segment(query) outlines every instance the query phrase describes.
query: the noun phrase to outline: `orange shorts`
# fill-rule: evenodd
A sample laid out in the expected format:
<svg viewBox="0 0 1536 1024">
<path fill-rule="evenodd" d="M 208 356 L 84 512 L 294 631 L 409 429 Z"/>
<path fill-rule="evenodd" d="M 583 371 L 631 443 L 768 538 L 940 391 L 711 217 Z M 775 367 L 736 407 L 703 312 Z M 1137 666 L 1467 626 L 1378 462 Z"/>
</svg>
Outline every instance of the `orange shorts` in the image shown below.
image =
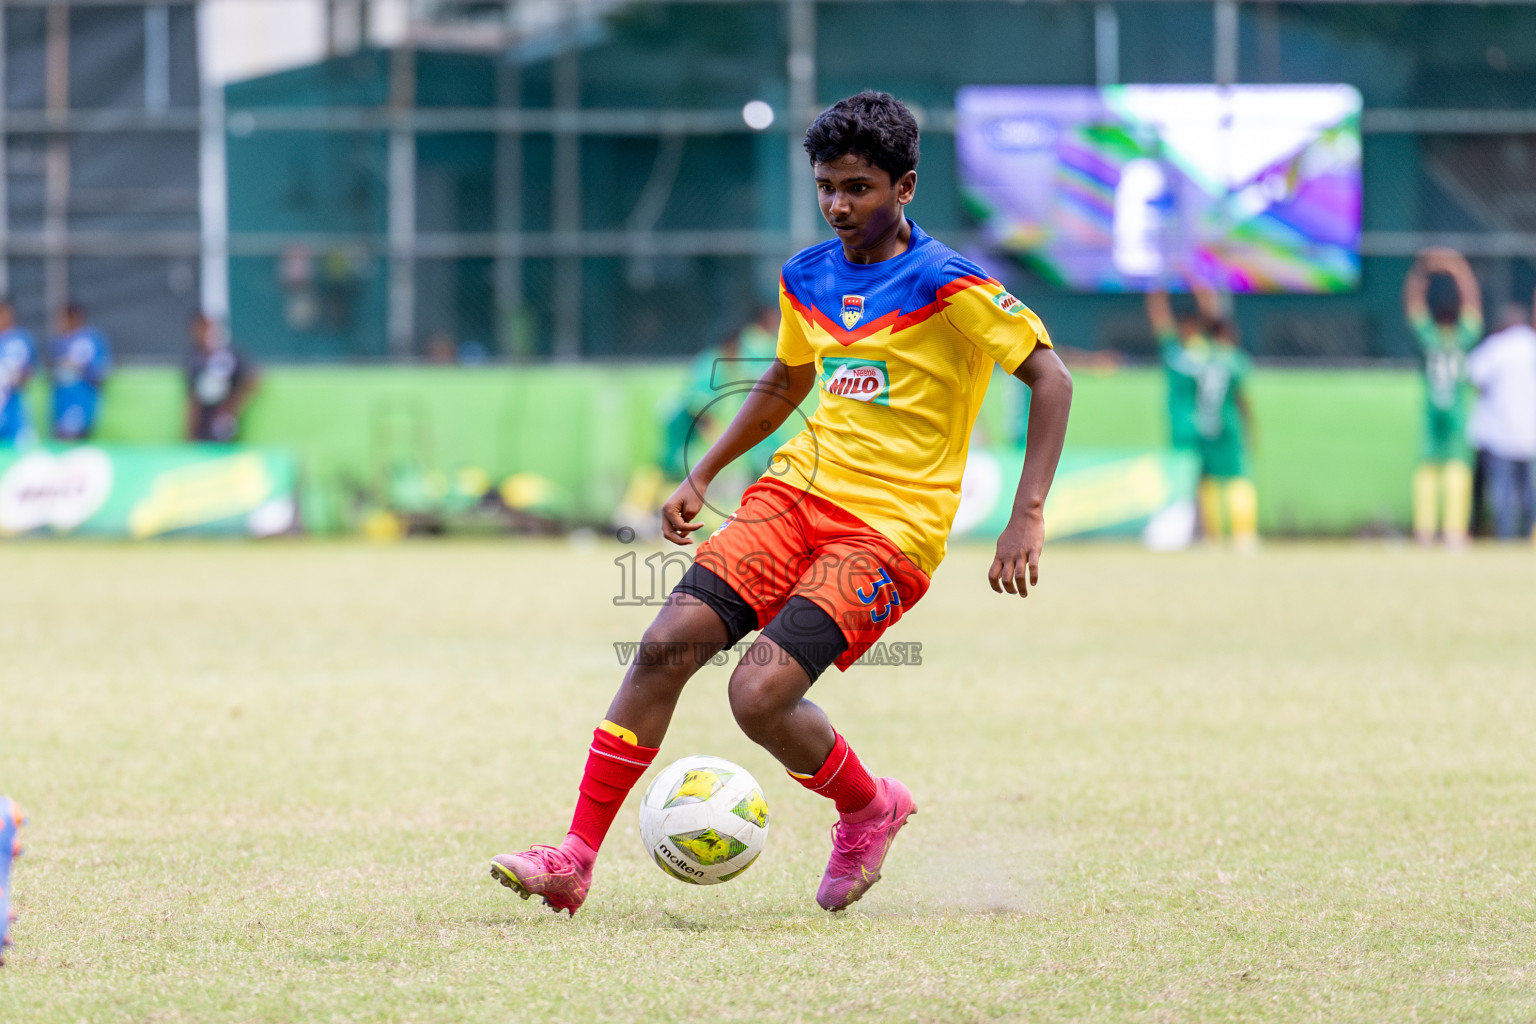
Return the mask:
<svg viewBox="0 0 1536 1024">
<path fill-rule="evenodd" d="M 747 490 L 737 511 L 701 545 L 693 561 L 722 579 L 756 613 L 758 630 L 768 625 L 794 596 L 806 598 L 828 614 L 843 634 L 849 646 L 834 662 L 842 671 L 859 659 L 927 590 L 931 580 L 893 542 L 839 505 L 774 480 L 761 480 Z"/>
</svg>

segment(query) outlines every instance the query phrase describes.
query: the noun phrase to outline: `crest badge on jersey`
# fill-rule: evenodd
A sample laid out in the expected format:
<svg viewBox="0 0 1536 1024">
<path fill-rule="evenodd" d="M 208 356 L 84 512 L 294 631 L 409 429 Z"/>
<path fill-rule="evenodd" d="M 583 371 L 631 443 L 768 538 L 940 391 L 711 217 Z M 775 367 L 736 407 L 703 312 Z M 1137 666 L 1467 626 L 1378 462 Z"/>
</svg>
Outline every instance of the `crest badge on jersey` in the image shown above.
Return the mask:
<svg viewBox="0 0 1536 1024">
<path fill-rule="evenodd" d="M 842 302 L 841 319 L 845 329 L 851 330 L 860 320 L 864 313 L 864 297 L 857 295 L 843 295 Z"/>
</svg>

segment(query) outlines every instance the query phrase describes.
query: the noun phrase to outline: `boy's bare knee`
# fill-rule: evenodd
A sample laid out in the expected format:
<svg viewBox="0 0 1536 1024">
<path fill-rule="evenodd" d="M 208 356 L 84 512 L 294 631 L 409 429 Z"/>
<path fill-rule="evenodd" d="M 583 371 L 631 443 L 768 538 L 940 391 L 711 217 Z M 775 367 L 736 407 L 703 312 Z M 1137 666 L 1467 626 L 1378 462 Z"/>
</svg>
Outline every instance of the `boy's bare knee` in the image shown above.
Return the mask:
<svg viewBox="0 0 1536 1024">
<path fill-rule="evenodd" d="M 730 705 L 737 724 L 748 737 L 755 740 L 774 734 L 783 721 L 788 707 L 796 701 L 787 699 L 772 682 L 771 674 L 745 662 L 732 677 L 729 689 Z"/>
</svg>

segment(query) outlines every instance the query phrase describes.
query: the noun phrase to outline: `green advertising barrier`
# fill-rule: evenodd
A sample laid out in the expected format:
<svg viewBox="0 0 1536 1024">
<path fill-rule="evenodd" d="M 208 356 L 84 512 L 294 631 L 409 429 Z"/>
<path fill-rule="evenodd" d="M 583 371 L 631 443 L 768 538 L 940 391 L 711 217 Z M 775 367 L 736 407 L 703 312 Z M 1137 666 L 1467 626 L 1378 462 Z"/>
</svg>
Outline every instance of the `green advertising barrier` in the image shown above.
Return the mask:
<svg viewBox="0 0 1536 1024">
<path fill-rule="evenodd" d="M 355 530 L 370 501 L 377 505 L 401 465 L 452 481 L 461 470 L 480 470 L 497 482 L 522 473 L 545 479 L 565 497 L 571 517 L 598 523 L 622 500 L 636 471 L 661 458 L 669 399 L 686 381 L 685 364 L 577 364 L 468 366 L 268 366 L 242 424 L 242 441 L 292 451 L 302 467 L 302 513 L 307 531 L 329 535 Z M 1411 482 L 1422 439 L 1422 373 L 1403 368 L 1291 369 L 1260 368 L 1253 377 L 1251 399 L 1258 433 L 1253 453 L 1262 535 L 1340 535 L 1408 529 Z M 1160 370 L 1135 368 L 1074 368 L 1075 388 L 1067 451 L 1155 449 L 1166 443 L 1166 386 Z M 174 443 L 185 428 L 184 376 L 170 367 L 124 367 L 106 384 L 98 438 L 104 445 Z M 1018 433 L 1022 385 L 998 372 L 981 412 L 974 447 L 1011 444 Z M 46 381 L 34 380 L 28 394 L 36 428 L 45 430 Z"/>
<path fill-rule="evenodd" d="M 120 446 L 79 445 L 0 450 L 0 537 L 42 534 L 142 539 L 171 535 L 267 536 L 290 532 L 297 525 L 297 463 L 290 453 L 277 449 L 216 445 Z"/>
<path fill-rule="evenodd" d="M 1199 467 L 1195 456 L 1166 450 L 1080 449 L 1064 451 L 1044 510 L 1048 539 L 1102 536 L 1140 537 L 1150 546 L 1158 548 L 1182 547 L 1191 541 L 1195 523 L 1195 501 Z M 989 446 L 971 449 L 962 483 L 962 498 L 951 535 L 953 539 L 975 538 L 995 539 L 1007 525 L 1025 454 L 1017 448 Z"/>
</svg>

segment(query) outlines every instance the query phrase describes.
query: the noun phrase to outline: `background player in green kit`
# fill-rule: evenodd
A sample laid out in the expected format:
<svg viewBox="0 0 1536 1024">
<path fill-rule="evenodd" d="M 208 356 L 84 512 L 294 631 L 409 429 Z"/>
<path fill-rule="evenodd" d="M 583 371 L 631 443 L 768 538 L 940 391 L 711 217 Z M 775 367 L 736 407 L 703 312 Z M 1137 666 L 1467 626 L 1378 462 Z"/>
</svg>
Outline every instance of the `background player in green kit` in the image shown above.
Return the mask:
<svg viewBox="0 0 1536 1024">
<path fill-rule="evenodd" d="M 1481 338 L 1483 329 L 1481 292 L 1470 266 L 1461 254 L 1449 248 L 1428 248 L 1420 251 L 1404 283 L 1404 305 L 1407 321 L 1422 349 L 1425 375 L 1425 440 L 1423 453 L 1413 481 L 1413 530 L 1417 542 L 1432 544 L 1439 524 L 1446 544 L 1456 547 L 1467 543 L 1472 481 L 1466 444 L 1467 397 L 1465 364 L 1467 351 Z M 1444 274 L 1454 282 L 1456 299 L 1430 298 L 1430 277 Z M 1437 523 L 1443 496 L 1443 525 Z"/>
<path fill-rule="evenodd" d="M 1196 404 L 1200 362 L 1210 343 L 1206 335 L 1202 316 L 1195 310 L 1183 310 L 1176 318 L 1167 292 L 1149 291 L 1145 297 L 1146 311 L 1158 346 L 1167 384 L 1167 403 L 1170 445 L 1177 451 L 1186 451 L 1199 457 L 1199 435 L 1196 425 Z"/>
<path fill-rule="evenodd" d="M 1158 290 L 1146 294 L 1146 310 L 1158 343 L 1167 381 L 1170 442 L 1173 448 L 1199 457 L 1201 478 L 1199 497 L 1203 534 L 1209 539 L 1220 539 L 1224 520 L 1236 545 L 1247 548 L 1256 543 L 1257 497 L 1250 475 L 1247 451 L 1249 420 L 1244 384 L 1251 368 L 1247 357 L 1238 347 L 1230 324 L 1220 316 L 1219 299 L 1213 290 L 1191 282 L 1199 309 L 1175 316 L 1167 293 Z"/>
<path fill-rule="evenodd" d="M 1245 387 L 1252 368 L 1248 357 L 1239 347 L 1233 321 L 1220 315 L 1214 295 L 1197 292 L 1211 327 L 1211 342 L 1205 349 L 1198 373 L 1195 420 L 1200 442 L 1202 476 L 1199 495 L 1202 521 L 1207 539 L 1221 538 L 1223 521 L 1235 547 L 1249 551 L 1257 544 L 1257 492 L 1253 483 L 1248 449 L 1252 434 L 1252 420 Z"/>
</svg>

